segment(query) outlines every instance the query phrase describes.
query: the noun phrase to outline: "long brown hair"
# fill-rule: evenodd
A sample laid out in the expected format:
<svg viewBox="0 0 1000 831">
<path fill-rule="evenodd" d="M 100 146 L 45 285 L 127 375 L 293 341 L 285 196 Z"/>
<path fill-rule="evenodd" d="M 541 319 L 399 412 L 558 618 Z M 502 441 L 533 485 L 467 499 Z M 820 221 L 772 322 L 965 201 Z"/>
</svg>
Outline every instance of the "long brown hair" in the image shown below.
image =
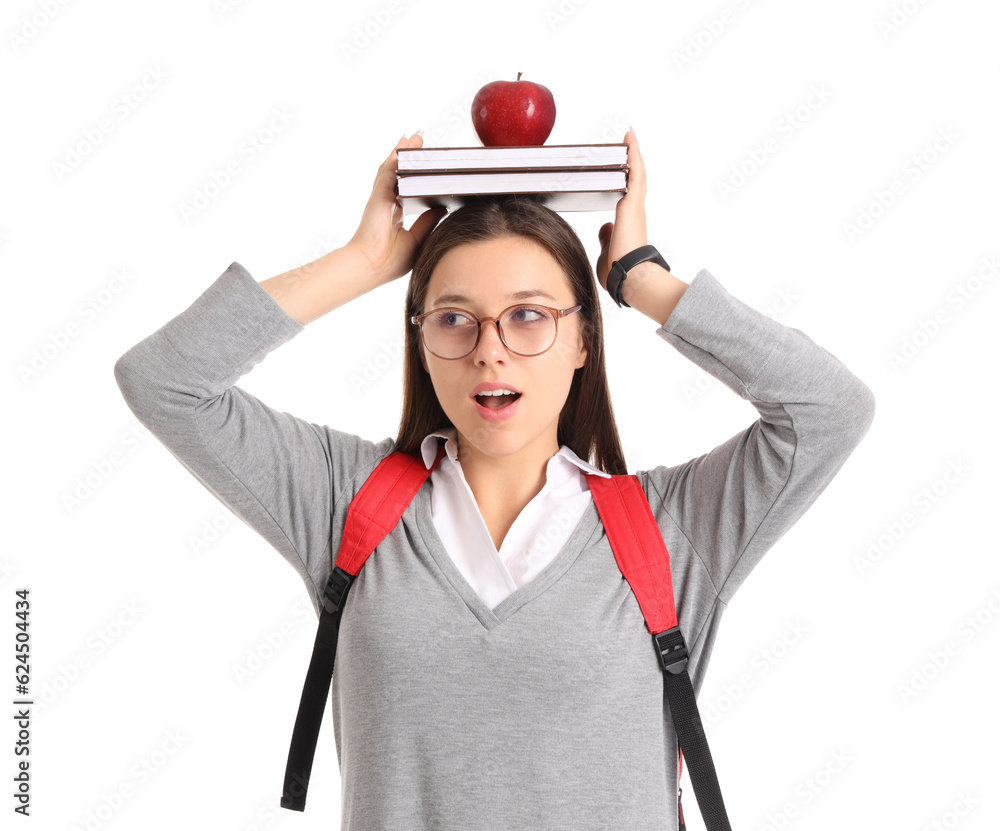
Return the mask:
<svg viewBox="0 0 1000 831">
<path fill-rule="evenodd" d="M 529 196 L 480 197 L 447 215 L 424 241 L 413 267 L 405 300 L 405 344 L 403 408 L 394 450 L 416 454 L 425 435 L 453 424 L 440 406 L 430 378 L 420 359 L 419 329 L 409 318 L 422 313 L 432 272 L 445 253 L 458 245 L 510 236 L 521 236 L 538 242 L 557 260 L 568 280 L 575 301 L 584 306 L 577 314 L 587 354 L 585 366 L 576 369 L 569 392 L 558 421 L 557 442 L 566 445 L 581 458 L 608 474 L 627 473 L 607 383 L 601 312 L 594 272 L 582 243 L 573 229 L 560 215 Z"/>
</svg>

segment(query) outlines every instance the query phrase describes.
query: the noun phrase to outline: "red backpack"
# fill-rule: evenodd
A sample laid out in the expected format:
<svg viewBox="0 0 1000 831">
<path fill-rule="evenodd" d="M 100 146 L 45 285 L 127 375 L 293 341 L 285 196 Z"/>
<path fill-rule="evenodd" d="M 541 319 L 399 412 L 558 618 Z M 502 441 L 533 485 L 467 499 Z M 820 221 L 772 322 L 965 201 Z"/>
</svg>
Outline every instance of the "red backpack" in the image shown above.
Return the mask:
<svg viewBox="0 0 1000 831">
<path fill-rule="evenodd" d="M 708 831 L 732 831 L 687 669 L 688 652 L 677 622 L 668 552 L 638 478 L 630 473 L 605 477 L 585 473 L 593 497 L 620 570 L 635 594 L 664 672 L 664 692 L 673 720 L 679 743 L 679 773 L 686 755 L 695 795 Z M 294 727 L 285 773 L 281 807 L 303 812 L 313 759 L 333 672 L 341 614 L 350 587 L 372 551 L 392 529 L 445 453 L 443 444 L 430 470 L 419 456 L 396 451 L 383 459 L 366 481 L 350 505 L 334 569 L 325 588 L 322 613 Z M 678 823 L 681 831 L 686 828 L 678 790 Z"/>
</svg>

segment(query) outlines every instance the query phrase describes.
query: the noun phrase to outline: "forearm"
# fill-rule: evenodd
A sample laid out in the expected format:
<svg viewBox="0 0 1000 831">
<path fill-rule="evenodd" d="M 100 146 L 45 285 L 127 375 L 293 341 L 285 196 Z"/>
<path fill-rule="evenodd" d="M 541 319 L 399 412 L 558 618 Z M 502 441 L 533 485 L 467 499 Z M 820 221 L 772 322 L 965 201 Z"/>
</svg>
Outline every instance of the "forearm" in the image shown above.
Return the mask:
<svg viewBox="0 0 1000 831">
<path fill-rule="evenodd" d="M 622 299 L 632 307 L 654 320 L 662 326 L 668 318 L 689 285 L 680 280 L 657 263 L 652 261 L 645 261 L 632 268 L 629 272 L 622 287 Z"/>
<path fill-rule="evenodd" d="M 261 282 L 260 284 L 291 318 L 305 325 L 366 293 L 376 286 L 374 273 L 369 263 L 361 253 L 346 246 L 334 250 L 312 262 Z"/>
<path fill-rule="evenodd" d="M 126 401 L 143 424 L 156 434 L 189 426 L 191 411 L 198 410 L 202 413 L 269 353 L 302 331 L 303 325 L 288 317 L 239 262 L 233 262 L 190 306 L 120 356 L 114 368 L 115 375 Z"/>
</svg>

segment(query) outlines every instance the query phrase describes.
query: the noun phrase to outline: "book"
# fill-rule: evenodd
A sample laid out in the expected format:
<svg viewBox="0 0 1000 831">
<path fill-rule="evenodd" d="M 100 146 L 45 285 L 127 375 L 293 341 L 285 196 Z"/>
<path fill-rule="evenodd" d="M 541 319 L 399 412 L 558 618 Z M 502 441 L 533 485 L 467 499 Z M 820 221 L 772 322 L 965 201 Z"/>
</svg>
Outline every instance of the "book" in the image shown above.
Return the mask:
<svg viewBox="0 0 1000 831">
<path fill-rule="evenodd" d="M 495 199 L 501 196 L 534 200 L 557 212 L 610 211 L 614 211 L 619 199 L 625 195 L 625 191 L 556 191 L 545 193 L 471 194 L 450 194 L 446 193 L 423 196 L 398 197 L 397 201 L 403 209 L 404 214 L 420 213 L 432 207 L 446 207 L 449 212 L 483 199 Z"/>
<path fill-rule="evenodd" d="M 534 199 L 557 211 L 586 211 L 613 210 L 618 201 L 627 191 L 627 144 L 619 143 L 588 145 L 548 145 L 513 147 L 401 148 L 397 152 L 397 200 L 405 214 L 421 211 L 433 206 L 443 206 L 452 210 L 481 197 L 513 195 Z"/>
<path fill-rule="evenodd" d="M 623 190 L 626 185 L 626 175 L 624 171 L 555 170 L 557 171 L 501 172 L 483 173 L 479 171 L 467 173 L 429 174 L 399 178 L 397 182 L 399 196 L 422 196 L 440 193 L 496 194 L 514 192 L 541 192 L 571 190 Z"/>
<path fill-rule="evenodd" d="M 399 176 L 411 172 L 438 172 L 488 168 L 523 170 L 539 168 L 591 168 L 596 167 L 627 168 L 627 145 L 623 143 L 610 144 L 477 147 L 431 148 L 400 148 L 397 152 Z"/>
</svg>

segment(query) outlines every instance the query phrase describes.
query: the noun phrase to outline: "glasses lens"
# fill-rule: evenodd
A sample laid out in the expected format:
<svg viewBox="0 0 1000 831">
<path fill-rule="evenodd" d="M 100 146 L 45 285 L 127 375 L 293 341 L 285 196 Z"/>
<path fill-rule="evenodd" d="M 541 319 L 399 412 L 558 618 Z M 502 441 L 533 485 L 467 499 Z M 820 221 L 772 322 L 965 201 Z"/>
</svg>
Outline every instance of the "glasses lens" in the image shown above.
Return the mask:
<svg viewBox="0 0 1000 831">
<path fill-rule="evenodd" d="M 476 339 L 477 323 L 475 319 L 454 309 L 443 309 L 431 313 L 423 322 L 422 332 L 427 349 L 438 356 L 446 358 L 458 358 L 468 353 Z"/>
<path fill-rule="evenodd" d="M 512 307 L 502 317 L 500 323 L 508 348 L 521 355 L 530 356 L 546 351 L 554 341 L 556 333 L 556 321 L 554 315 L 545 309 L 528 305 Z M 456 309 L 445 309 L 431 313 L 423 322 L 423 335 L 426 347 L 432 352 L 444 358 L 460 358 L 470 353 L 475 343 L 478 329 L 476 319 Z"/>
<path fill-rule="evenodd" d="M 556 333 L 556 323 L 552 313 L 542 308 L 524 305 L 515 307 L 507 311 L 501 319 L 501 326 L 508 348 L 520 354 L 529 356 L 543 352 L 552 344 Z"/>
</svg>

